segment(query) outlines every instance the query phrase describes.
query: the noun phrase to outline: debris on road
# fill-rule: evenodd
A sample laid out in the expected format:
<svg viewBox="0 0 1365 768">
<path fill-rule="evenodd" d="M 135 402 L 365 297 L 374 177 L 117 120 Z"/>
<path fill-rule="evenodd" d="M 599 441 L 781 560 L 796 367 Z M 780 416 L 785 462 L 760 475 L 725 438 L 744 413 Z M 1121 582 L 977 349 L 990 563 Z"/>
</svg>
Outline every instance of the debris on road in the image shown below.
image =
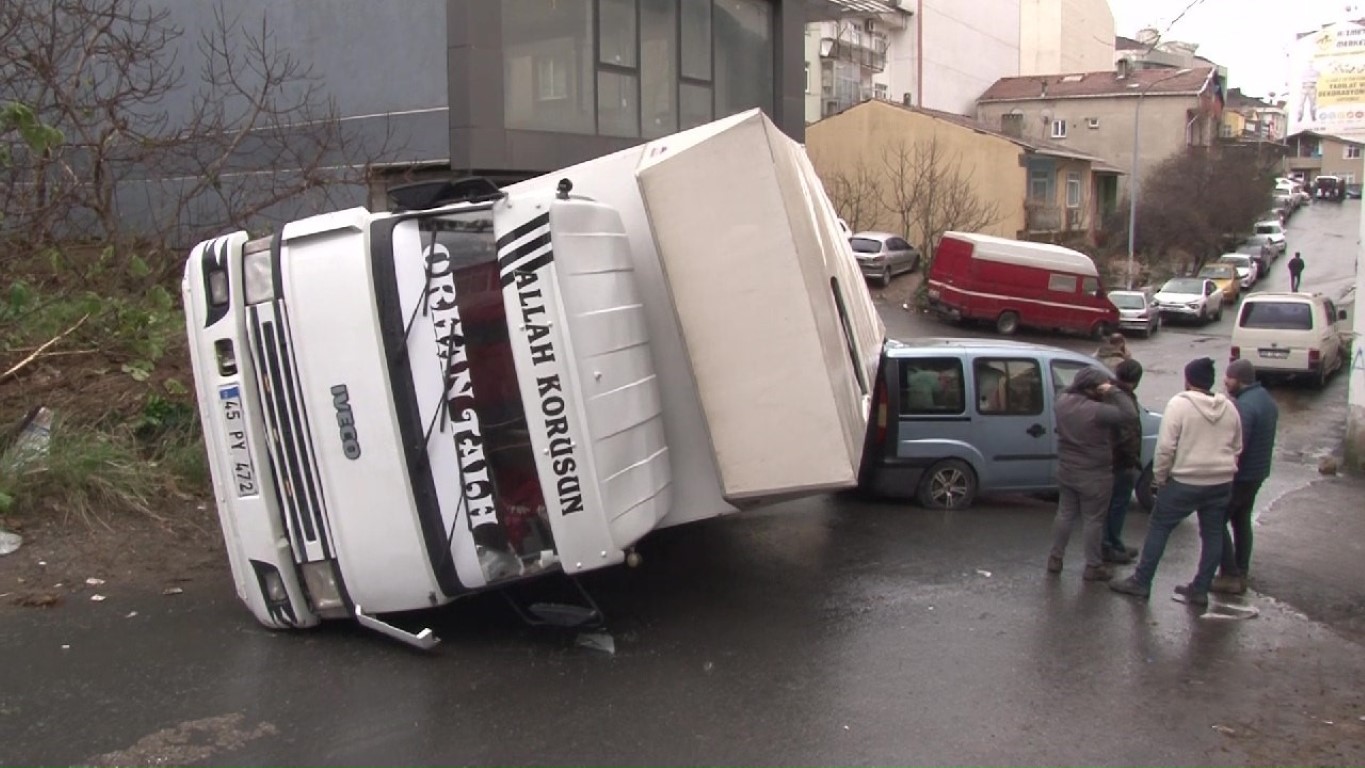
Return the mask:
<svg viewBox="0 0 1365 768">
<path fill-rule="evenodd" d="M 602 632 L 585 632 L 578 635 L 576 644 L 581 647 L 603 652 L 613 656 L 615 652 L 615 645 L 613 637 L 610 634 Z"/>
<path fill-rule="evenodd" d="M 125 618 L 133 618 L 137 616 L 139 612 L 135 611 L 131 611 L 127 614 L 126 614 Z"/>
<path fill-rule="evenodd" d="M 163 590 L 163 596 L 170 596 L 182 594 L 185 591 L 179 587 L 170 587 Z"/>
<path fill-rule="evenodd" d="M 106 596 L 99 594 L 91 595 L 90 600 L 96 602 L 101 602 L 107 599 Z"/>
<path fill-rule="evenodd" d="M 1214 724 L 1212 729 L 1226 736 L 1236 736 L 1237 734 L 1236 730 L 1228 726 L 1224 725 Z"/>
<path fill-rule="evenodd" d="M 1335 476 L 1338 472 L 1339 468 L 1339 464 L 1335 457 L 1331 456 L 1327 456 L 1319 459 L 1318 469 L 1319 473 L 1326 476 Z"/>
<path fill-rule="evenodd" d="M 22 546 L 23 538 L 19 535 L 0 529 L 0 556 L 11 554 L 16 551 Z"/>
<path fill-rule="evenodd" d="M 24 607 L 47 608 L 53 607 L 59 604 L 61 599 L 58 595 L 50 594 L 30 594 L 19 597 L 15 602 L 17 606 Z"/>
<path fill-rule="evenodd" d="M 11 445 L 0 457 L 0 467 L 12 472 L 19 470 L 28 464 L 46 455 L 48 450 L 54 415 L 52 411 L 44 406 L 38 406 L 29 412 L 21 424 Z"/>
<path fill-rule="evenodd" d="M 92 577 L 86 579 L 85 583 L 90 586 L 97 586 L 105 584 L 105 580 L 97 578 Z"/>
<path fill-rule="evenodd" d="M 981 569 L 977 569 L 976 573 L 986 578 L 991 578 L 992 576 L 991 571 Z"/>
</svg>

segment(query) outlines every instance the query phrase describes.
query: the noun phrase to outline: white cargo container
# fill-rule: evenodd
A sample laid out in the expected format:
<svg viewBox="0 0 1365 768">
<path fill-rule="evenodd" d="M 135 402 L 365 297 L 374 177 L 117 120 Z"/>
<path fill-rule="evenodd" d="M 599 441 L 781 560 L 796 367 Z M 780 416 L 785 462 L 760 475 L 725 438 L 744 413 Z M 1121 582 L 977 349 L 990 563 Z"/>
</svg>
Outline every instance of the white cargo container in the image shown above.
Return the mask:
<svg viewBox="0 0 1365 768">
<path fill-rule="evenodd" d="M 354 208 L 290 223 L 275 236 L 251 242 L 240 232 L 200 244 L 188 260 L 183 291 L 197 388 L 221 521 L 239 595 L 262 623 L 301 628 L 345 615 L 399 636 L 374 615 L 440 605 L 474 591 L 556 571 L 572 574 L 620 563 L 636 542 L 651 530 L 856 484 L 883 329 L 831 206 L 802 149 L 756 110 L 512 186 L 495 194 L 425 210 L 376 213 Z"/>
</svg>

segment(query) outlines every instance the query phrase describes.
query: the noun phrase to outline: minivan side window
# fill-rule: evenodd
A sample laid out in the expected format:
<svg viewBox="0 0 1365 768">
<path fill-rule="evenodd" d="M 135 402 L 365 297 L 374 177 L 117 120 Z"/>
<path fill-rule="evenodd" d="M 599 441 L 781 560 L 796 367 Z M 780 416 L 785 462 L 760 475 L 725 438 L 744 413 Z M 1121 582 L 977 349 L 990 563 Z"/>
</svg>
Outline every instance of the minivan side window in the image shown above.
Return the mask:
<svg viewBox="0 0 1365 768">
<path fill-rule="evenodd" d="M 1058 360 L 1052 362 L 1051 367 L 1054 392 L 1058 394 L 1070 386 L 1079 371 L 1092 366 L 1082 363 Z"/>
<path fill-rule="evenodd" d="M 1085 277 L 1082 282 L 1082 290 L 1084 294 L 1094 297 L 1100 296 L 1100 291 L 1098 279 L 1094 277 Z"/>
<path fill-rule="evenodd" d="M 900 366 L 901 414 L 909 416 L 934 415 L 959 415 L 965 412 L 965 390 L 962 364 L 958 358 L 931 358 L 927 359 L 903 359 Z"/>
<path fill-rule="evenodd" d="M 1035 415 L 1043 412 L 1043 396 L 1040 366 L 1036 360 L 1021 359 L 978 358 L 974 365 L 975 382 L 978 412 L 987 415 Z"/>
<path fill-rule="evenodd" d="M 1057 292 L 1072 293 L 1076 292 L 1076 277 L 1071 275 L 1059 274 L 1049 274 L 1048 290 Z"/>
<path fill-rule="evenodd" d="M 1309 330 L 1313 329 L 1312 304 L 1300 302 L 1256 301 L 1244 304 L 1239 319 L 1239 326 L 1243 328 L 1275 330 Z"/>
</svg>

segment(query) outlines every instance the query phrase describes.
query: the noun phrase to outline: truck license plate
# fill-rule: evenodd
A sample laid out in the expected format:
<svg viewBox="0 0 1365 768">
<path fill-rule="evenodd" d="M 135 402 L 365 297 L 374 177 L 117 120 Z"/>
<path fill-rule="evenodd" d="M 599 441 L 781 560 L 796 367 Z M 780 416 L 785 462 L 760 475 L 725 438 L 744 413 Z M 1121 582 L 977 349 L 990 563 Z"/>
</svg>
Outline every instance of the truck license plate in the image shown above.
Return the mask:
<svg viewBox="0 0 1365 768">
<path fill-rule="evenodd" d="M 1289 355 L 1289 350 L 1271 349 L 1262 349 L 1258 351 L 1261 357 L 1273 359 L 1286 359 Z"/>
<path fill-rule="evenodd" d="M 231 475 L 238 497 L 255 496 L 259 493 L 250 452 L 247 443 L 245 419 L 241 404 L 240 389 L 238 385 L 231 385 L 220 388 L 220 403 L 225 434 L 228 442 Z"/>
</svg>

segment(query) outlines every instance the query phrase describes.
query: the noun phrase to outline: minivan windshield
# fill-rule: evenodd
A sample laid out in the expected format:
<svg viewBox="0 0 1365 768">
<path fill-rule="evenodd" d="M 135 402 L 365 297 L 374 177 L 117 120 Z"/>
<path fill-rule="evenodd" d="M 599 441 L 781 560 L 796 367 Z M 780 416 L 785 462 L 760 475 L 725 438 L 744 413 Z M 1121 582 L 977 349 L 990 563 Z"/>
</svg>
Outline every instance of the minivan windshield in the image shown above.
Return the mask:
<svg viewBox="0 0 1365 768">
<path fill-rule="evenodd" d="M 881 251 L 882 245 L 880 241 L 866 238 L 851 238 L 850 243 L 854 251 L 858 253 L 877 253 Z"/>
<path fill-rule="evenodd" d="M 1145 308 L 1145 303 L 1141 295 L 1133 294 L 1126 294 L 1119 293 L 1110 295 L 1111 302 L 1117 307 L 1121 309 L 1141 309 Z"/>
<path fill-rule="evenodd" d="M 1262 235 L 1269 235 L 1278 234 L 1282 231 L 1280 226 L 1277 224 L 1272 223 L 1268 224 L 1257 224 L 1255 227 L 1255 234 Z"/>
<path fill-rule="evenodd" d="M 1309 330 L 1313 329 L 1312 305 L 1302 302 L 1257 301 L 1246 303 L 1242 308 L 1239 325 L 1244 328 L 1279 330 Z"/>
</svg>

